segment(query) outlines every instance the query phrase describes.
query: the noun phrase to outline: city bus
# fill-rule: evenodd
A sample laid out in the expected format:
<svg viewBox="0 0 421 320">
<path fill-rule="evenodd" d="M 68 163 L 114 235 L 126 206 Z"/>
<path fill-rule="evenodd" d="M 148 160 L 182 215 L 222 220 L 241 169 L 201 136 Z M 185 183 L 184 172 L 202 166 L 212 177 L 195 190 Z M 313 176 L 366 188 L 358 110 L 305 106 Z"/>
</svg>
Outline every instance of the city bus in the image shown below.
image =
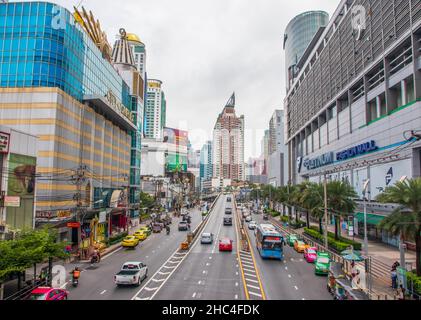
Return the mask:
<svg viewBox="0 0 421 320">
<path fill-rule="evenodd" d="M 284 239 L 281 233 L 271 224 L 261 224 L 257 226 L 256 233 L 256 246 L 259 253 L 262 258 L 269 258 L 283 260 L 283 249 Z"/>
</svg>

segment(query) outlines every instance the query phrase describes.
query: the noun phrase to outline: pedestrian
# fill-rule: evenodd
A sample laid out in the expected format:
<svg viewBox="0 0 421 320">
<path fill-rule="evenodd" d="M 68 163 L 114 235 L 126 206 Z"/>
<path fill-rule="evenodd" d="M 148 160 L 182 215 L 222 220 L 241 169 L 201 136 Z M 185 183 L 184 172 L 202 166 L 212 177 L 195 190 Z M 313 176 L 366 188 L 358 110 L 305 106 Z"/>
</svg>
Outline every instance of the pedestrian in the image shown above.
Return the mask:
<svg viewBox="0 0 421 320">
<path fill-rule="evenodd" d="M 405 300 L 405 290 L 401 284 L 398 290 L 397 289 L 398 300 Z"/>
<path fill-rule="evenodd" d="M 392 287 L 393 289 L 397 289 L 397 274 L 396 270 L 392 270 L 391 273 Z"/>
<path fill-rule="evenodd" d="M 351 265 L 351 275 L 353 279 L 356 275 L 357 273 L 357 272 L 355 264 L 355 262 L 356 261 L 352 260 Z"/>
</svg>

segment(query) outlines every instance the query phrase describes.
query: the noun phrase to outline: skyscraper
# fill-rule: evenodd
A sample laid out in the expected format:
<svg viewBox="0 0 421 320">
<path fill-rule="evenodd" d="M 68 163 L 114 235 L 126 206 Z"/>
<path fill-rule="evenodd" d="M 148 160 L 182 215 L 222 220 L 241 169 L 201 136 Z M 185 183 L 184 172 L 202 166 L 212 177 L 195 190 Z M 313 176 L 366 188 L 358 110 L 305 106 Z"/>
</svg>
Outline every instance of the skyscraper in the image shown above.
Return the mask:
<svg viewBox="0 0 421 320">
<path fill-rule="evenodd" d="M 147 79 L 147 95 L 145 111 L 144 133 L 146 138 L 162 139 L 163 135 L 163 129 L 165 125 L 166 105 L 165 95 L 162 89 L 162 81 L 154 79 Z"/>
<path fill-rule="evenodd" d="M 270 120 L 269 125 L 269 155 L 267 161 L 267 167 L 268 183 L 274 186 L 281 186 L 287 184 L 288 180 L 288 169 L 287 165 L 288 163 L 287 159 L 288 149 L 284 141 L 284 110 L 275 110 Z"/>
<path fill-rule="evenodd" d="M 213 154 L 213 176 L 216 178 L 220 178 L 243 181 L 245 180 L 244 171 L 244 116 L 237 117 L 235 113 L 235 93 L 233 93 L 223 110 L 219 115 L 215 124 L 213 134 L 213 144 L 212 148 Z"/>
<path fill-rule="evenodd" d="M 145 80 L 146 68 L 146 50 L 145 45 L 136 34 L 131 33 L 127 33 L 127 34 L 126 38 L 130 45 L 131 46 L 134 59 L 134 63 L 137 69 L 141 75 L 143 80 L 144 78 Z"/>
<path fill-rule="evenodd" d="M 202 189 L 203 191 L 203 182 L 211 179 L 213 170 L 212 163 L 212 141 L 207 141 L 202 147 L 200 153 L 200 174 Z"/>
</svg>

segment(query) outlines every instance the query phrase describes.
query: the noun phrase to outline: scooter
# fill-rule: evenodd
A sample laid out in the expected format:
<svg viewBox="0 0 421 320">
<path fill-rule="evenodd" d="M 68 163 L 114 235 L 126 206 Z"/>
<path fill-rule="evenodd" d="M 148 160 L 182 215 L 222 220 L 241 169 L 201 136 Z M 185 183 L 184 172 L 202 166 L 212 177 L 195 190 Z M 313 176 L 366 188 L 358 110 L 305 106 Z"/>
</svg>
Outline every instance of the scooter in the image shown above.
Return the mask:
<svg viewBox="0 0 421 320">
<path fill-rule="evenodd" d="M 78 285 L 78 278 L 72 277 L 72 285 L 73 287 L 77 287 Z"/>
<path fill-rule="evenodd" d="M 170 229 L 168 227 L 166 230 L 166 234 L 169 235 L 170 233 Z"/>
</svg>

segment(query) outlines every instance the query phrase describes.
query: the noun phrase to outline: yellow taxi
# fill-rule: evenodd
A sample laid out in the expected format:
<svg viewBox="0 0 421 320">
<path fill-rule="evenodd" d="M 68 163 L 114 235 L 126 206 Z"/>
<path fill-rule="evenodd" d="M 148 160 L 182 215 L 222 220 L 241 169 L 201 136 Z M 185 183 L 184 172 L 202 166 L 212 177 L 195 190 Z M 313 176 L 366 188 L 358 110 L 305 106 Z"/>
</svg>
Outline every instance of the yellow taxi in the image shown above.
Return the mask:
<svg viewBox="0 0 421 320">
<path fill-rule="evenodd" d="M 141 241 L 146 239 L 147 237 L 147 233 L 143 230 L 139 230 L 137 231 L 132 235 L 135 237 L 139 240 Z"/>
<path fill-rule="evenodd" d="M 296 240 L 294 243 L 294 248 L 297 252 L 302 253 L 304 253 L 305 249 L 311 246 L 309 246 L 309 245 L 304 242 L 300 240 Z"/>
<path fill-rule="evenodd" d="M 147 236 L 151 235 L 152 231 L 150 227 L 148 226 L 143 226 L 137 231 L 143 231 L 146 235 Z"/>
<path fill-rule="evenodd" d="M 129 247 L 133 248 L 137 246 L 139 242 L 139 238 L 138 240 L 135 236 L 126 236 L 122 241 L 121 245 L 123 246 L 121 247 Z"/>
</svg>

